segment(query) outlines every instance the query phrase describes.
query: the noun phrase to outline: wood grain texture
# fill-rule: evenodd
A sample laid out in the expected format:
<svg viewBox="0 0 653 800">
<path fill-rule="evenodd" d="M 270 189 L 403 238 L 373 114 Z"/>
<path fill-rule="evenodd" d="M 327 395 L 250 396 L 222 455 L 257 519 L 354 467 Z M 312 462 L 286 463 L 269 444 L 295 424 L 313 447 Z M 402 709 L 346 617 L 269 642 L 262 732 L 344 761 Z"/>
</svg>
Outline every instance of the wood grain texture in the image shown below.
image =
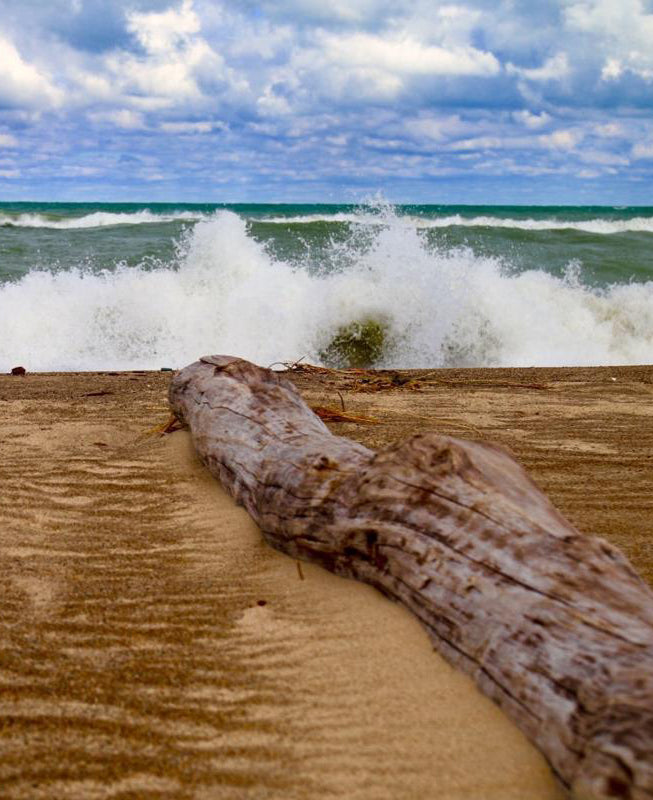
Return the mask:
<svg viewBox="0 0 653 800">
<path fill-rule="evenodd" d="M 293 560 L 267 546 L 247 512 L 236 506 L 198 459 L 187 430 L 160 437 L 143 434 L 168 418 L 168 373 L 66 373 L 0 377 L 0 796 L 4 800 L 414 800 L 562 800 L 543 759 L 493 703 L 478 695 L 471 682 L 433 653 L 417 621 L 362 582 L 343 580 L 311 563 L 302 565 L 303 581 Z"/>
<path fill-rule="evenodd" d="M 333 436 L 283 377 L 238 359 L 212 355 L 186 368 L 171 382 L 170 399 L 174 412 L 189 424 L 200 458 L 256 520 L 269 544 L 293 556 L 317 562 L 333 572 L 366 581 L 405 604 L 424 624 L 434 644 L 447 659 L 473 677 L 481 690 L 499 705 L 540 749 L 563 784 L 578 798 L 653 798 L 653 595 L 619 551 L 604 541 L 578 533 L 556 510 L 512 457 L 497 447 L 431 434 L 418 434 L 402 444 L 377 453 L 347 439 Z"/>
</svg>

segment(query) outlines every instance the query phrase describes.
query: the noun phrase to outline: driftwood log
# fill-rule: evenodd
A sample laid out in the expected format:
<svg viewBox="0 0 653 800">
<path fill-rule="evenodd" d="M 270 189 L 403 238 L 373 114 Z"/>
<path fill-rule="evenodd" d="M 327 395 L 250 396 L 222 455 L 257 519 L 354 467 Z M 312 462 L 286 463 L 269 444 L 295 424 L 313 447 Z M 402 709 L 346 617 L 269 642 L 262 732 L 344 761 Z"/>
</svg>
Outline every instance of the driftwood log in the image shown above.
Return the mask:
<svg viewBox="0 0 653 800">
<path fill-rule="evenodd" d="M 578 799 L 653 798 L 653 594 L 618 550 L 601 539 L 579 533 L 550 503 L 515 460 L 500 447 L 426 433 L 377 454 L 348 439 L 332 435 L 281 375 L 228 356 L 209 356 L 179 372 L 172 381 L 169 398 L 175 415 L 189 425 L 199 457 L 259 525 L 267 542 L 287 554 L 317 563 L 338 574 L 362 580 L 401 602 L 422 621 L 434 645 L 447 660 L 471 676 L 482 692 L 494 700 L 538 747 L 563 785 Z"/>
</svg>

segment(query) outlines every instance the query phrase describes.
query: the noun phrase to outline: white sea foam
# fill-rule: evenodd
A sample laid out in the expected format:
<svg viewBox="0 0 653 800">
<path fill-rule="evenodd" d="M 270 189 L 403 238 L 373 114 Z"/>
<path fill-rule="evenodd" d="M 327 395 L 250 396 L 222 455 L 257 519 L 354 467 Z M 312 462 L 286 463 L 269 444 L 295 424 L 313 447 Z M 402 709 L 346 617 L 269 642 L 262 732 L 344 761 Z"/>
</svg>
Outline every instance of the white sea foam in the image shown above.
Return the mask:
<svg viewBox="0 0 653 800">
<path fill-rule="evenodd" d="M 629 219 L 613 219 L 571 220 L 562 218 L 540 219 L 517 219 L 482 216 L 467 218 L 460 215 L 453 215 L 446 217 L 432 219 L 416 220 L 417 225 L 425 227 L 437 228 L 454 226 L 473 227 L 508 228 L 533 231 L 560 230 L 573 230 L 596 234 L 613 234 L 631 232 L 653 233 L 653 217 L 636 217 Z"/>
<path fill-rule="evenodd" d="M 390 213 L 394 225 L 424 229 L 456 227 L 478 227 L 512 229 L 531 231 L 574 230 L 601 235 L 633 232 L 653 233 L 653 217 L 635 217 L 628 219 L 609 219 L 573 220 L 561 218 L 534 219 L 530 218 L 518 219 L 483 215 L 472 217 L 466 217 L 459 214 L 436 217 L 409 215 L 396 216 L 384 206 L 375 206 L 376 211 L 363 208 L 353 212 L 322 213 L 286 216 L 251 217 L 251 220 L 274 224 L 347 223 L 362 226 L 375 226 L 387 224 Z M 40 214 L 27 213 L 18 215 L 0 213 L 0 227 L 43 228 L 66 230 L 97 228 L 122 225 L 158 224 L 176 221 L 194 222 L 209 216 L 199 211 L 181 211 L 166 213 L 154 213 L 148 209 L 134 212 L 95 212 L 82 216 L 55 218 Z"/>
<path fill-rule="evenodd" d="M 50 218 L 41 214 L 24 214 L 16 215 L 0 214 L 0 227 L 4 226 L 28 228 L 46 228 L 63 230 L 97 228 L 122 225 L 134 225 L 158 223 L 164 223 L 178 220 L 187 221 L 195 221 L 203 217 L 202 213 L 189 211 L 157 214 L 147 210 L 128 213 L 98 212 L 76 217 Z"/>
<path fill-rule="evenodd" d="M 632 232 L 653 233 L 653 217 L 634 217 L 630 219 L 609 219 L 573 220 L 561 218 L 535 219 L 530 218 L 520 219 L 485 216 L 466 217 L 457 214 L 439 217 L 424 217 L 409 215 L 396 218 L 406 226 L 413 226 L 419 229 L 432 229 L 454 227 L 477 227 L 511 229 L 531 231 L 572 230 L 601 235 L 606 235 Z M 372 213 L 350 213 L 340 212 L 330 215 L 323 214 L 269 217 L 263 220 L 268 223 L 281 224 L 308 224 L 320 222 L 336 222 L 360 225 L 381 225 L 386 223 L 386 216 Z"/>
<path fill-rule="evenodd" d="M 30 371 L 180 367 L 207 353 L 236 354 L 263 364 L 305 357 L 314 363 L 341 326 L 373 318 L 386 326 L 391 343 L 382 366 L 415 367 L 466 365 L 575 365 L 649 363 L 653 352 L 653 282 L 615 286 L 600 291 L 583 285 L 574 269 L 563 280 L 536 269 L 513 275 L 495 260 L 474 255 L 469 249 L 435 253 L 416 229 L 388 215 L 364 250 L 348 260 L 350 265 L 331 274 L 312 274 L 306 269 L 275 260 L 248 233 L 246 221 L 224 210 L 202 220 L 190 231 L 177 264 L 151 269 L 127 267 L 99 274 L 78 270 L 56 272 L 32 271 L 19 281 L 0 286 L 0 372 L 20 363 Z"/>
</svg>

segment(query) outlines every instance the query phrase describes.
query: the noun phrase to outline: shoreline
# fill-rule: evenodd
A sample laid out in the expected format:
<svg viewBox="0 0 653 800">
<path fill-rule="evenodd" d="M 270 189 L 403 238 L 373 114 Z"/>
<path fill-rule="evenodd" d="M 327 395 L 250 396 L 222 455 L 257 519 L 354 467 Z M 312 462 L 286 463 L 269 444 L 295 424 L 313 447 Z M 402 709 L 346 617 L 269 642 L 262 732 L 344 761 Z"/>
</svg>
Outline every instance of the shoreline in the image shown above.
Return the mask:
<svg viewBox="0 0 653 800">
<path fill-rule="evenodd" d="M 6 614 L 0 637 L 4 755 L 0 775 L 6 798 L 109 797 L 121 792 L 145 797 L 242 798 L 292 797 L 413 798 L 434 795 L 446 800 L 558 800 L 562 795 L 542 758 L 497 709 L 433 652 L 416 620 L 371 589 L 277 554 L 196 460 L 186 431 L 159 438 L 146 433 L 166 420 L 168 372 L 103 372 L 0 376 L 0 477 L 4 483 L 0 515 L 1 600 Z M 377 449 L 422 429 L 509 446 L 554 503 L 580 530 L 601 534 L 622 548 L 643 577 L 653 584 L 652 493 L 650 483 L 653 448 L 653 366 L 631 367 L 365 371 L 301 368 L 287 374 L 310 403 L 376 419 L 379 424 L 333 423 L 331 429 Z"/>
</svg>

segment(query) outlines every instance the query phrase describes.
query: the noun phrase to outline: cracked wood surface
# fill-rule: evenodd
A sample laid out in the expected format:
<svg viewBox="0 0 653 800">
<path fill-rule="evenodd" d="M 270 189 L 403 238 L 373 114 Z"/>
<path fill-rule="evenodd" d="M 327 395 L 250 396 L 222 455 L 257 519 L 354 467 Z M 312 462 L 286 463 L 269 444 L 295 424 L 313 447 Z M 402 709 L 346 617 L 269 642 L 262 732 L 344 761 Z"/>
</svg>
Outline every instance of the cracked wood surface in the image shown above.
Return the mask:
<svg viewBox="0 0 653 800">
<path fill-rule="evenodd" d="M 578 798 L 653 798 L 653 595 L 619 551 L 601 539 L 580 534 L 556 510 L 512 457 L 498 447 L 422 433 L 378 454 L 350 440 L 332 435 L 283 377 L 239 359 L 212 355 L 186 368 L 173 379 L 169 395 L 174 412 L 189 424 L 197 451 L 208 468 L 252 515 L 270 544 L 291 556 L 315 562 L 338 574 L 366 581 L 407 606 L 425 626 L 438 652 L 474 678 L 479 688 L 508 714 L 544 754 L 560 781 Z"/>
</svg>

